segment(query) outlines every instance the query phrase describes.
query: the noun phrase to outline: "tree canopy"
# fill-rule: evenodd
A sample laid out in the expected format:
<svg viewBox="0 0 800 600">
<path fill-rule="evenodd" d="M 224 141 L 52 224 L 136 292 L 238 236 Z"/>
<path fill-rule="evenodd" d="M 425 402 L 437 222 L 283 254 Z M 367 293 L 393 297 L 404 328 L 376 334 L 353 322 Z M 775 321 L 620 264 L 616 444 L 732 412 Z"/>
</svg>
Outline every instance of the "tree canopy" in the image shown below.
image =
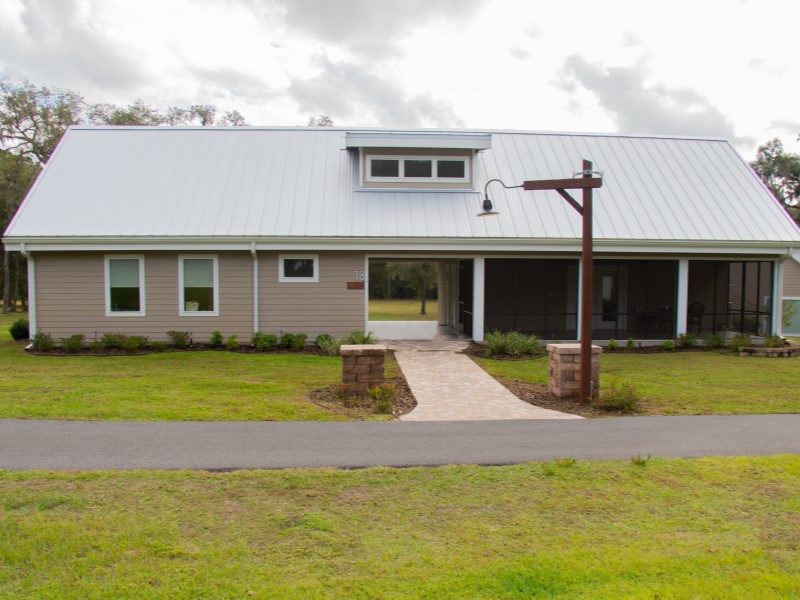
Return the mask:
<svg viewBox="0 0 800 600">
<path fill-rule="evenodd" d="M 753 168 L 773 194 L 782 204 L 793 218 L 800 224 L 800 155 L 785 152 L 780 138 L 775 138 L 758 148 L 756 160 L 750 163 Z"/>
</svg>

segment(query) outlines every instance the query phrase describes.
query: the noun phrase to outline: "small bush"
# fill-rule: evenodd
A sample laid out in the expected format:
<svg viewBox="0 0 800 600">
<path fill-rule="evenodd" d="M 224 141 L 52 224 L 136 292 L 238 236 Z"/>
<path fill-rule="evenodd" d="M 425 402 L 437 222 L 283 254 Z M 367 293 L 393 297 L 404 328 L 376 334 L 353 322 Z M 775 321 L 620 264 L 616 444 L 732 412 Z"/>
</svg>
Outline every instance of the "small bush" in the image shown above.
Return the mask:
<svg viewBox="0 0 800 600">
<path fill-rule="evenodd" d="M 230 335 L 226 340 L 226 348 L 229 350 L 237 350 L 240 346 L 237 340 L 237 335 Z"/>
<path fill-rule="evenodd" d="M 9 332 L 13 340 L 18 341 L 30 338 L 29 337 L 29 324 L 28 320 L 24 319 L 18 319 L 13 322 L 9 328 Z"/>
<path fill-rule="evenodd" d="M 140 351 L 147 345 L 149 340 L 146 336 L 130 336 L 122 342 L 122 349 L 126 352 L 131 353 L 135 352 Z"/>
<path fill-rule="evenodd" d="M 295 334 L 289 333 L 281 333 L 279 344 L 281 348 L 288 349 L 292 348 L 294 342 Z"/>
<path fill-rule="evenodd" d="M 634 456 L 630 459 L 633 465 L 641 467 L 645 466 L 649 463 L 652 458 L 652 456 L 648 454 L 646 458 L 639 455 Z"/>
<path fill-rule="evenodd" d="M 220 330 L 216 330 L 212 332 L 209 341 L 209 345 L 213 347 L 221 347 L 223 343 L 223 337 Z"/>
<path fill-rule="evenodd" d="M 181 331 L 171 330 L 166 332 L 171 344 L 177 348 L 185 348 L 189 346 L 191 342 L 192 332 Z"/>
<path fill-rule="evenodd" d="M 707 336 L 704 340 L 704 348 L 711 350 L 717 349 L 724 348 L 726 344 L 725 339 L 722 335 L 716 334 L 712 334 Z"/>
<path fill-rule="evenodd" d="M 358 330 L 352 332 L 342 340 L 342 345 L 366 345 L 375 344 L 377 341 L 372 332 L 365 332 Z"/>
<path fill-rule="evenodd" d="M 376 413 L 387 414 L 392 412 L 394 401 L 397 395 L 397 390 L 395 385 L 390 383 L 386 383 L 381 385 L 376 385 L 369 389 L 368 393 L 373 402 L 373 409 Z"/>
<path fill-rule="evenodd" d="M 728 345 L 729 348 L 737 352 L 742 348 L 747 347 L 751 345 L 751 341 L 749 336 L 745 334 L 738 334 L 729 340 Z"/>
<path fill-rule="evenodd" d="M 611 338 L 608 342 L 605 349 L 608 352 L 616 352 L 619 348 L 618 344 L 615 339 Z"/>
<path fill-rule="evenodd" d="M 336 396 L 342 403 L 346 407 L 351 408 L 357 405 L 359 400 L 358 394 L 351 389 L 348 385 L 342 384 L 336 388 L 334 392 Z"/>
<path fill-rule="evenodd" d="M 635 340 L 631 337 L 629 337 L 626 342 L 626 348 L 629 350 L 633 350 L 637 347 L 636 346 Z"/>
<path fill-rule="evenodd" d="M 54 342 L 50 334 L 42 333 L 36 333 L 31 340 L 33 349 L 40 352 L 51 352 L 54 348 Z"/>
<path fill-rule="evenodd" d="M 786 345 L 782 337 L 775 335 L 767 335 L 764 339 L 764 346 L 767 348 L 781 348 Z"/>
<path fill-rule="evenodd" d="M 256 331 L 252 338 L 252 346 L 258 351 L 270 351 L 275 347 L 278 341 L 277 336 L 270 334 L 264 334 Z"/>
<path fill-rule="evenodd" d="M 693 334 L 689 333 L 684 333 L 679 335 L 676 341 L 676 346 L 681 349 L 687 349 L 691 348 L 695 345 L 697 341 L 697 337 Z"/>
<path fill-rule="evenodd" d="M 316 337 L 315 343 L 324 353 L 333 356 L 338 356 L 344 338 L 336 339 L 327 334 L 322 334 Z"/>
<path fill-rule="evenodd" d="M 297 350 L 301 350 L 305 349 L 306 345 L 306 341 L 308 337 L 308 335 L 304 333 L 299 333 L 294 335 L 294 339 L 290 349 Z"/>
<path fill-rule="evenodd" d="M 663 349 L 667 351 L 671 351 L 675 350 L 676 346 L 676 345 L 675 341 L 671 340 L 665 340 L 661 345 L 662 349 Z"/>
<path fill-rule="evenodd" d="M 500 356 L 505 355 L 514 357 L 535 355 L 541 353 L 541 345 L 538 336 L 532 335 L 526 335 L 516 331 L 506 332 L 495 330 L 487 333 L 485 340 L 486 348 L 484 353 L 488 356 Z"/>
<path fill-rule="evenodd" d="M 106 333 L 101 336 L 100 343 L 104 349 L 108 350 L 113 349 L 122 349 L 124 343 L 127 338 L 126 334 L 118 333 Z"/>
<path fill-rule="evenodd" d="M 155 352 L 162 352 L 166 350 L 167 346 L 166 342 L 160 341 L 155 341 L 151 343 L 151 349 Z"/>
<path fill-rule="evenodd" d="M 628 414 L 635 412 L 640 401 L 640 395 L 636 389 L 629 383 L 614 378 L 610 380 L 607 387 L 596 402 L 596 407 L 609 411 L 617 411 Z"/>
<path fill-rule="evenodd" d="M 61 345 L 63 350 L 67 353 L 75 353 L 79 352 L 83 349 L 85 336 L 84 334 L 74 334 L 74 335 L 61 339 Z"/>
</svg>

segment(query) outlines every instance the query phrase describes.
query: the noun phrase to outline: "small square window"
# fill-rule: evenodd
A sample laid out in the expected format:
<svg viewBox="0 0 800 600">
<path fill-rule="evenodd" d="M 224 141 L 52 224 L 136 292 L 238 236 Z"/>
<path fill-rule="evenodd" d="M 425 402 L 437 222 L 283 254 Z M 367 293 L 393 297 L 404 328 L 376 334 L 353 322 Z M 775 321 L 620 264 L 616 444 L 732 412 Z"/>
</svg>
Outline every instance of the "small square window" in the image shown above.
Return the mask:
<svg viewBox="0 0 800 600">
<path fill-rule="evenodd" d="M 466 176 L 466 161 L 462 160 L 440 160 L 437 161 L 437 177 L 442 178 L 449 178 L 464 179 Z"/>
<path fill-rule="evenodd" d="M 318 282 L 319 276 L 318 255 L 279 255 L 279 282 Z"/>
<path fill-rule="evenodd" d="M 371 167 L 370 172 L 370 177 L 400 177 L 399 160 L 393 159 L 372 159 L 370 162 Z"/>
<path fill-rule="evenodd" d="M 404 176 L 408 177 L 432 178 L 432 160 L 428 160 L 406 159 L 404 162 Z"/>
</svg>

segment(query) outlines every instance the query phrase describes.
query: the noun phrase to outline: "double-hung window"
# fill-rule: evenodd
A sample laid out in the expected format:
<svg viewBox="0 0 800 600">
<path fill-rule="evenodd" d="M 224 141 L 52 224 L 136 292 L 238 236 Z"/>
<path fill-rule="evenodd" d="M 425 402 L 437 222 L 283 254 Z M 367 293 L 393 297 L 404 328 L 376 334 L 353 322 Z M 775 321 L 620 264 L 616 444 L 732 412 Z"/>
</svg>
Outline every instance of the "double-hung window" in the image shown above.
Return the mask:
<svg viewBox="0 0 800 600">
<path fill-rule="evenodd" d="M 470 182 L 469 169 L 469 158 L 465 156 L 429 156 L 367 155 L 366 160 L 366 182 L 404 182 L 409 183 L 422 182 L 445 183 L 466 183 Z"/>
<path fill-rule="evenodd" d="M 179 316 L 219 316 L 219 309 L 218 257 L 214 255 L 181 255 L 179 259 Z"/>
<path fill-rule="evenodd" d="M 145 316 L 144 257 L 140 255 L 106 255 L 105 260 L 105 280 L 106 316 Z"/>
</svg>

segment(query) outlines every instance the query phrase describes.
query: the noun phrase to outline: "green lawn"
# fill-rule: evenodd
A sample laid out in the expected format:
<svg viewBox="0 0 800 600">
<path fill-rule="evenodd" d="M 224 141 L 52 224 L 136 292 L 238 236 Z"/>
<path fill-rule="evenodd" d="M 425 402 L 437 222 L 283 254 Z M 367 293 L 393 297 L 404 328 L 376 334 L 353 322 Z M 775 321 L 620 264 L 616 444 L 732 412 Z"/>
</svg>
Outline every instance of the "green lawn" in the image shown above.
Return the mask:
<svg viewBox="0 0 800 600">
<path fill-rule="evenodd" d="M 712 352 L 676 352 L 652 354 L 616 354 L 604 353 L 601 358 L 601 390 L 610 377 L 616 377 L 630 382 L 643 396 L 642 410 L 646 414 L 679 415 L 704 414 L 739 414 L 800 413 L 800 358 L 786 359 L 772 359 L 738 356 Z M 492 375 L 546 384 L 548 363 L 547 358 L 518 361 L 502 361 L 477 358 L 477 362 Z"/>
<path fill-rule="evenodd" d="M 434 321 L 438 319 L 438 300 L 430 300 L 426 301 L 426 315 L 420 315 L 420 303 L 418 300 L 374 299 L 369 299 L 369 320 L 374 321 Z"/>
<path fill-rule="evenodd" d="M 333 385 L 341 381 L 341 362 L 340 358 L 309 355 L 265 355 L 207 351 L 199 352 L 171 352 L 138 356 L 33 356 L 24 352 L 22 343 L 12 343 L 7 326 L 20 315 L 0 315 L 0 418 L 25 418 L 111 420 L 334 420 L 346 418 L 326 411 L 307 400 L 308 391 Z"/>
<path fill-rule="evenodd" d="M 0 597 L 7 598 L 559 598 L 787 598 L 800 596 L 800 457 L 794 456 L 750 458 L 658 459 L 639 467 L 631 461 L 534 463 L 500 467 L 459 466 L 405 469 L 244 471 L 229 473 L 185 472 L 0 473 Z"/>
</svg>

